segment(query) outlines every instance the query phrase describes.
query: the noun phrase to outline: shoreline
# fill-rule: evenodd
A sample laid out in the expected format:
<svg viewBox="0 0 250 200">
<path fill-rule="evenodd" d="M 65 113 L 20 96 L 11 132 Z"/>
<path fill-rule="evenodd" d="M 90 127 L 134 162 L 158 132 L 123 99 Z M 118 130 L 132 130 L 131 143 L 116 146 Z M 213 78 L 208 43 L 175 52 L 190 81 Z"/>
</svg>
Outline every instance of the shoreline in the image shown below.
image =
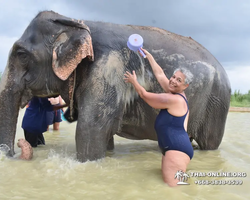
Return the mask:
<svg viewBox="0 0 250 200">
<path fill-rule="evenodd" d="M 250 112 L 250 107 L 230 107 L 229 110 L 229 112 Z"/>
</svg>

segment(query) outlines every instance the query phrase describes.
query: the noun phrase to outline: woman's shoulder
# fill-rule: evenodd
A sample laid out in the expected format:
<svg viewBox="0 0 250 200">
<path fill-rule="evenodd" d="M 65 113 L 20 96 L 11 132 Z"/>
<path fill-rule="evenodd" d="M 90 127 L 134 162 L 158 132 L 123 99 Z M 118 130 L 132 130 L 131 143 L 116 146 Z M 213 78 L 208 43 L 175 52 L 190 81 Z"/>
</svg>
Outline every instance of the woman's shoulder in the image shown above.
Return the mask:
<svg viewBox="0 0 250 200">
<path fill-rule="evenodd" d="M 183 98 L 186 99 L 187 99 L 187 98 L 184 92 L 180 93 L 176 93 L 175 95 L 177 95 L 177 96 L 182 98 L 183 100 Z"/>
<path fill-rule="evenodd" d="M 175 94 L 171 93 L 170 92 L 171 98 L 175 103 L 173 104 L 182 104 L 184 101 L 187 102 L 187 98 L 186 98 L 185 94 L 181 93 L 173 93 Z"/>
</svg>

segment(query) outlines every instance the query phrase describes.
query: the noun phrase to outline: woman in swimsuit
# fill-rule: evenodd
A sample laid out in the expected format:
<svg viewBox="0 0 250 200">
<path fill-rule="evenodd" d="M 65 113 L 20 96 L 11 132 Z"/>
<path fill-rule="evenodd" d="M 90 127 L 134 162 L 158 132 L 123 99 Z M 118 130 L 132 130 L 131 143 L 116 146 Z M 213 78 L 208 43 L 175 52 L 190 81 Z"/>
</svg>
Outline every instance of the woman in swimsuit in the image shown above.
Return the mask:
<svg viewBox="0 0 250 200">
<path fill-rule="evenodd" d="M 154 74 L 165 93 L 156 94 L 148 92 L 138 83 L 135 71 L 131 73 L 127 71 L 124 78 L 125 82 L 131 83 L 140 96 L 147 104 L 156 109 L 161 109 L 161 110 L 155 121 L 155 129 L 157 134 L 159 146 L 162 152 L 162 175 L 164 182 L 171 186 L 177 186 L 178 179 L 175 178 L 175 174 L 179 171 L 185 172 L 189 163 L 193 156 L 193 149 L 187 133 L 187 126 L 189 114 L 189 110 L 188 105 L 184 91 L 192 80 L 193 76 L 187 69 L 176 69 L 172 77 L 168 79 L 161 68 L 150 53 L 144 49 L 142 49 L 152 68 Z"/>
</svg>

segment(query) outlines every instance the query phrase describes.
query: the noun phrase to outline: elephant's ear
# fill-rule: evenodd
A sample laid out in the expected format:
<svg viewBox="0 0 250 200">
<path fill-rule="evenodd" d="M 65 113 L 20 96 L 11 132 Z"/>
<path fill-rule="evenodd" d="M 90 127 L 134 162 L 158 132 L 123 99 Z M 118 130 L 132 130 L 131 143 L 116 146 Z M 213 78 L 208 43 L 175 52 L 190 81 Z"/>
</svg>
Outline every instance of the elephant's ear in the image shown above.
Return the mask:
<svg viewBox="0 0 250 200">
<path fill-rule="evenodd" d="M 92 39 L 90 35 L 90 31 L 88 27 L 81 21 L 74 21 L 66 18 L 64 19 L 58 19 L 54 20 L 55 23 L 59 23 L 66 26 L 69 26 L 69 28 L 58 36 L 53 45 L 52 58 L 52 67 L 55 74 L 62 80 L 67 80 L 70 75 L 76 68 L 79 63 L 85 58 L 88 57 L 92 61 L 94 60 L 94 56 L 92 43 Z"/>
</svg>

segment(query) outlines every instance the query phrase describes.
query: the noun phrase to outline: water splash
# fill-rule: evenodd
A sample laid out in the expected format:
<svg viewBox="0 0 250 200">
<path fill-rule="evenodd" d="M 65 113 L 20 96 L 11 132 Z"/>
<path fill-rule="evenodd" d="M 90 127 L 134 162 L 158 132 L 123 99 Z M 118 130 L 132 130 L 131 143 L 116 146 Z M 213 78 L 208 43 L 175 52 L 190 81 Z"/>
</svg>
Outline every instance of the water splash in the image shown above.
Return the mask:
<svg viewBox="0 0 250 200">
<path fill-rule="evenodd" d="M 5 144 L 0 144 L 0 161 L 4 160 L 5 159 L 7 155 L 10 150 L 9 146 Z"/>
<path fill-rule="evenodd" d="M 81 163 L 77 161 L 73 155 L 72 156 L 65 154 L 65 152 L 60 153 L 56 153 L 56 151 L 52 149 L 50 149 L 47 159 L 43 160 L 42 160 L 41 164 L 44 165 L 43 169 L 47 169 L 45 171 L 45 173 L 51 175 L 49 176 L 54 176 L 58 178 L 67 177 L 68 179 L 68 175 L 71 174 L 71 171 L 78 168 L 79 165 L 81 165 Z"/>
</svg>

